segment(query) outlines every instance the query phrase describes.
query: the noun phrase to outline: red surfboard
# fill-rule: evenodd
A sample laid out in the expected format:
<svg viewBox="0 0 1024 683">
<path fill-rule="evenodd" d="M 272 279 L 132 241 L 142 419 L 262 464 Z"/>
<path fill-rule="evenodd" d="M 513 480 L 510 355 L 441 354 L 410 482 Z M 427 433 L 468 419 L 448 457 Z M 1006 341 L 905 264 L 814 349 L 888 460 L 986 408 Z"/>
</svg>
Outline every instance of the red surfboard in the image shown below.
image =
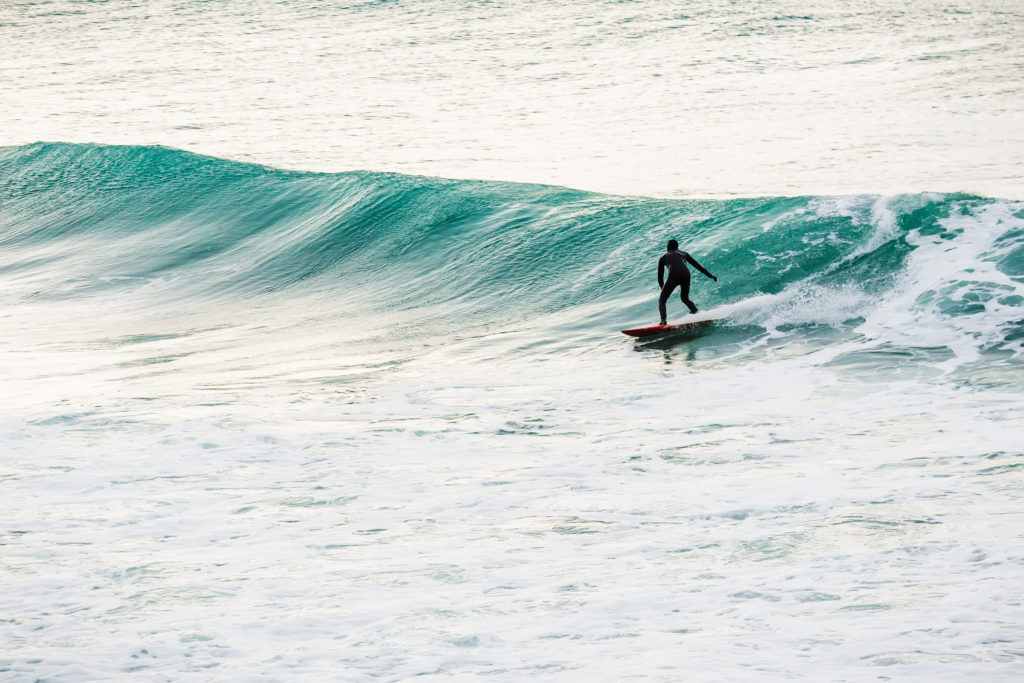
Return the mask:
<svg viewBox="0 0 1024 683">
<path fill-rule="evenodd" d="M 658 335 L 668 333 L 682 332 L 699 329 L 713 324 L 719 320 L 704 320 L 672 325 L 662 325 L 647 327 L 622 330 L 622 333 L 631 336 L 640 338 Z"/>
</svg>

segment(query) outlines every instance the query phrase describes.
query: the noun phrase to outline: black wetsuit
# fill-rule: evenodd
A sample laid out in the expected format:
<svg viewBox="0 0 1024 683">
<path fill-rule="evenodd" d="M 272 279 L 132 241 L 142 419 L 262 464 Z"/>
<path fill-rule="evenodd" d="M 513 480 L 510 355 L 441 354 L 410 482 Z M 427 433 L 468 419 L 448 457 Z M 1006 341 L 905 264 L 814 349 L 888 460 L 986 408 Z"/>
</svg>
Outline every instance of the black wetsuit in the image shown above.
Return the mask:
<svg viewBox="0 0 1024 683">
<path fill-rule="evenodd" d="M 676 286 L 680 287 L 680 295 L 683 302 L 689 309 L 692 315 L 698 311 L 696 305 L 689 299 L 690 279 L 690 272 L 686 264 L 688 262 L 709 278 L 715 278 L 686 252 L 677 250 L 665 253 L 660 259 L 658 265 L 658 283 L 662 287 L 659 299 L 659 312 L 663 321 L 667 319 L 666 312 L 666 303 Z M 665 268 L 669 269 L 667 280 L 663 279 L 663 272 Z"/>
</svg>

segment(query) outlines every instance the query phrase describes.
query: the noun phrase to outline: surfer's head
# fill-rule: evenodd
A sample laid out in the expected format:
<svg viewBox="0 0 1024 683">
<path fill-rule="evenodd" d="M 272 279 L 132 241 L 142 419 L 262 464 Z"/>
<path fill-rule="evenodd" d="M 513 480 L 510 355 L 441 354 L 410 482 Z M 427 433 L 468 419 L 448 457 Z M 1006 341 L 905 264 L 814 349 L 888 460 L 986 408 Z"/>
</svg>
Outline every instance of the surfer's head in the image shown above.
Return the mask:
<svg viewBox="0 0 1024 683">
<path fill-rule="evenodd" d="M 669 240 L 667 246 L 668 251 L 674 251 L 678 249 L 678 243 L 677 241 L 673 239 L 674 240 Z"/>
</svg>

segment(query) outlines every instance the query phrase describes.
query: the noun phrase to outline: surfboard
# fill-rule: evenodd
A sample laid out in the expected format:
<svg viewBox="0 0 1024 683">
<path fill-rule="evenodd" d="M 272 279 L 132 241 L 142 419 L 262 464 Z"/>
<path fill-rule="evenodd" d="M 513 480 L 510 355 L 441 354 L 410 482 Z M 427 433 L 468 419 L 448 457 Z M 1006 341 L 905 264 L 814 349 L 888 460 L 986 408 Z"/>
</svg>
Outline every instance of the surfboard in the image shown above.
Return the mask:
<svg viewBox="0 0 1024 683">
<path fill-rule="evenodd" d="M 631 336 L 640 338 L 671 333 L 677 333 L 695 330 L 710 326 L 721 319 L 712 319 L 671 325 L 659 325 L 655 326 L 622 330 L 622 333 Z"/>
</svg>

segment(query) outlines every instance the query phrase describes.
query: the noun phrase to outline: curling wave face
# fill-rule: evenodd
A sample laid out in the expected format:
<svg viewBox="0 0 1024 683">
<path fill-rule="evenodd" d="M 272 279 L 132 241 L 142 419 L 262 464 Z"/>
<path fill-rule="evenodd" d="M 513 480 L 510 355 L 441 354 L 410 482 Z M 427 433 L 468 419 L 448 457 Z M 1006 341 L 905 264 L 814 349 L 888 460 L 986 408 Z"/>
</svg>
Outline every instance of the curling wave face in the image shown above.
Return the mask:
<svg viewBox="0 0 1024 683">
<path fill-rule="evenodd" d="M 544 186 L 439 179 L 361 172 L 326 174 L 292 172 L 210 158 L 159 147 L 116 147 L 43 143 L 6 149 L 0 157 L 0 240 L 8 255 L 2 269 L 7 295 L 43 300 L 117 300 L 115 305 L 176 312 L 209 306 L 241 310 L 252 301 L 306 311 L 324 323 L 351 321 L 384 333 L 398 319 L 405 339 L 448 337 L 506 328 L 558 326 L 558 332 L 594 342 L 616 326 L 652 319 L 654 264 L 666 238 L 675 237 L 722 278 L 719 284 L 695 280 L 695 297 L 702 308 L 749 328 L 750 337 L 820 325 L 846 330 L 843 339 L 868 339 L 876 346 L 925 348 L 972 362 L 983 357 L 1020 360 L 1024 333 L 1024 204 L 962 195 L 932 195 L 770 198 L 723 200 L 668 200 L 607 196 Z"/>
</svg>

